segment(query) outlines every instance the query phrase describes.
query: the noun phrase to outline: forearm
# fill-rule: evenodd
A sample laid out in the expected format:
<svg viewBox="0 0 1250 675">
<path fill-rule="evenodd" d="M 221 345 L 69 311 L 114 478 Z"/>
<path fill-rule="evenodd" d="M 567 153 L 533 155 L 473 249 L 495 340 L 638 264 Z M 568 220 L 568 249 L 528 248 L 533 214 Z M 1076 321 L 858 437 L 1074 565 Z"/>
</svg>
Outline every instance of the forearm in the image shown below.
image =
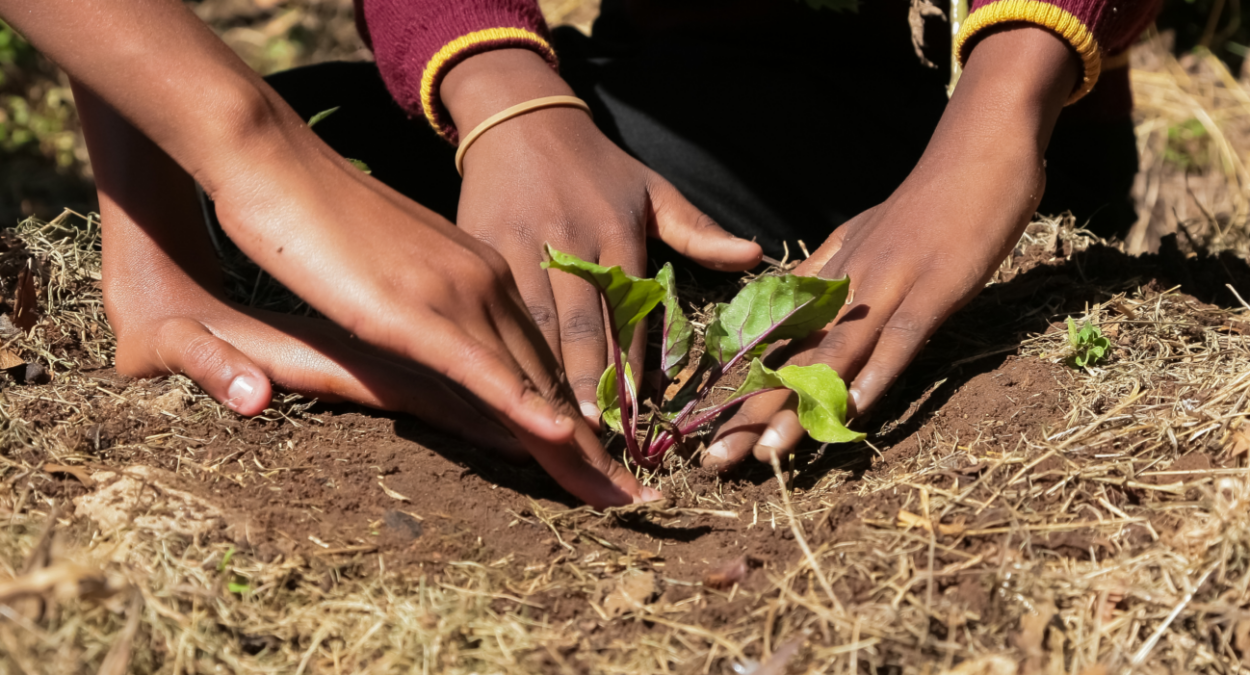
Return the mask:
<svg viewBox="0 0 1250 675">
<path fill-rule="evenodd" d="M 131 288 L 148 280 L 181 278 L 202 288 L 215 288 L 221 286 L 221 273 L 213 255 L 206 254 L 212 246 L 203 223 L 203 214 L 192 179 L 171 158 L 91 92 L 74 83 L 75 99 L 91 158 L 100 204 L 105 248 L 113 253 L 104 257 L 104 275 L 107 280 L 106 291 L 121 289 L 135 293 L 174 293 L 178 289 Z M 179 275 L 163 274 L 161 268 L 173 265 L 181 270 Z"/>
<path fill-rule="evenodd" d="M 274 92 L 178 0 L 0 0 L 0 14 L 80 83 L 80 87 L 95 92 L 211 190 L 230 175 L 247 154 L 263 151 L 262 138 L 298 122 Z"/>
</svg>

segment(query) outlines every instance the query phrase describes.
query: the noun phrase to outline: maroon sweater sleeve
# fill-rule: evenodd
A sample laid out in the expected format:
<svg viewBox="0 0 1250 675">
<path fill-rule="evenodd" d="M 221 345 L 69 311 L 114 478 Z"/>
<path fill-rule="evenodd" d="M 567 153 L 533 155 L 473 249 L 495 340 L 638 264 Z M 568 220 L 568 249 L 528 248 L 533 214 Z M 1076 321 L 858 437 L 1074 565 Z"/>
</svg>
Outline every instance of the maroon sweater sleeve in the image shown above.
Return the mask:
<svg viewBox="0 0 1250 675">
<path fill-rule="evenodd" d="M 372 48 L 381 74 L 393 97 L 412 115 L 423 114 L 440 135 L 455 144 L 458 134 L 438 95 L 441 80 L 456 64 L 473 55 L 498 48 L 522 48 L 534 50 L 556 68 L 556 56 L 550 44 L 548 30 L 536 0 L 355 0 L 357 23 L 365 40 Z"/>
<path fill-rule="evenodd" d="M 1155 17 L 1161 6 L 1161 0 L 973 0 L 970 13 L 959 30 L 955 46 L 960 62 L 965 62 L 980 33 L 999 25 L 1013 23 L 1029 23 L 1049 29 L 1069 43 L 1081 58 L 1085 73 L 1069 101 L 1074 102 L 1089 93 L 1099 79 L 1100 73 L 1120 64 L 1122 55 Z"/>
</svg>

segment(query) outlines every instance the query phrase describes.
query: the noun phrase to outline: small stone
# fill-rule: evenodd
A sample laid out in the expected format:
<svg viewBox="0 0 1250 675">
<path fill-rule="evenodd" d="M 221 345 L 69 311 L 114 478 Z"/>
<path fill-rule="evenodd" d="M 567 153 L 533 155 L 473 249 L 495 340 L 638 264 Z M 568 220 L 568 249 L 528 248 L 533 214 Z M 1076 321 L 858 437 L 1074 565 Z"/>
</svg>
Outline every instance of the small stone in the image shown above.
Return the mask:
<svg viewBox="0 0 1250 675">
<path fill-rule="evenodd" d="M 410 540 L 418 539 L 423 533 L 423 526 L 421 522 L 410 514 L 396 510 L 390 510 L 385 513 L 383 518 L 385 525 L 397 534 L 405 537 Z"/>
</svg>

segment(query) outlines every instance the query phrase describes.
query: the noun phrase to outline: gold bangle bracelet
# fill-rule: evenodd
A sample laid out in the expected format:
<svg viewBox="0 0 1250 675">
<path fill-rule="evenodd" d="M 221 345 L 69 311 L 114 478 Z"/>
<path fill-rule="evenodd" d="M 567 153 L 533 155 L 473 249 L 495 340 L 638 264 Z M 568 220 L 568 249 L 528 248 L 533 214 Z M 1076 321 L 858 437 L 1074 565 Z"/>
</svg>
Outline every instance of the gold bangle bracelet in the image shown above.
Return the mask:
<svg viewBox="0 0 1250 675">
<path fill-rule="evenodd" d="M 539 98 L 520 103 L 493 115 L 482 122 L 461 140 L 455 156 L 455 164 L 458 172 L 463 178 L 463 159 L 469 147 L 484 133 L 493 127 L 503 122 L 525 113 L 544 108 L 559 107 L 571 107 L 578 108 L 593 116 L 587 103 L 581 99 L 573 96 L 560 95 Z"/>
</svg>

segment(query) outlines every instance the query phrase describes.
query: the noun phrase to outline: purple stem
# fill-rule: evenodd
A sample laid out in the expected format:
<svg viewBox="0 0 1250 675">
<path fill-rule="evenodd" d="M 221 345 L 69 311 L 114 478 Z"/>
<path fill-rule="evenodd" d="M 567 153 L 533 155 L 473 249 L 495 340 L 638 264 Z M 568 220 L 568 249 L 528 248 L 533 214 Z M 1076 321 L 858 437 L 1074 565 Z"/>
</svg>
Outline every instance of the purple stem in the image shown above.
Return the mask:
<svg viewBox="0 0 1250 675">
<path fill-rule="evenodd" d="M 696 430 L 703 425 L 712 421 L 722 412 L 755 396 L 784 389 L 780 387 L 773 387 L 758 390 L 705 410 L 692 420 L 678 429 L 680 435 L 686 435 Z"/>
<path fill-rule="evenodd" d="M 708 413 L 700 415 L 700 422 L 688 427 L 683 424 L 700 402 L 704 399 L 721 377 L 740 361 L 742 357 L 756 347 L 787 320 L 813 300 L 809 300 L 797 306 L 774 324 L 772 328 L 758 336 L 740 350 L 724 364 L 716 368 L 693 400 L 682 409 L 673 422 L 677 432 L 676 436 L 665 431 L 656 440 L 654 446 L 649 448 L 648 456 L 661 455 L 665 452 L 683 435 L 689 433 L 707 421 Z M 711 415 L 717 414 L 732 405 L 748 398 L 743 397 L 731 403 L 716 407 Z"/>
<path fill-rule="evenodd" d="M 621 348 L 618 339 L 618 332 L 613 315 L 609 311 L 608 316 L 609 329 L 611 333 L 614 361 L 617 376 L 618 402 L 621 408 L 623 433 L 627 446 L 628 452 L 635 461 L 641 463 L 648 461 L 638 444 L 636 410 L 632 388 L 626 382 L 626 374 L 623 361 Z"/>
</svg>

